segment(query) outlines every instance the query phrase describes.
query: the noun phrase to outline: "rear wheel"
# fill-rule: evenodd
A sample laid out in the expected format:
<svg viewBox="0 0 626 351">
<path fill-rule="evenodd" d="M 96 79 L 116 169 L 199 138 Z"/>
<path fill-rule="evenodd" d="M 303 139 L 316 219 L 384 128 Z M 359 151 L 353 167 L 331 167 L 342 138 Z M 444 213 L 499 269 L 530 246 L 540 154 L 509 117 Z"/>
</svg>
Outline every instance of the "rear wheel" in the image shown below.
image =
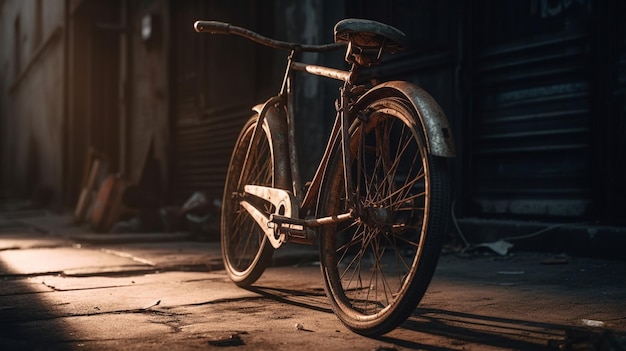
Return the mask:
<svg viewBox="0 0 626 351">
<path fill-rule="evenodd" d="M 352 156 L 351 175 L 355 193 L 346 198 L 340 148 L 337 147 L 321 192 L 318 208 L 321 216 L 345 213 L 353 209 L 357 217 L 347 222 L 325 226 L 320 229 L 321 263 L 326 292 L 336 315 L 351 330 L 364 335 L 380 335 L 398 326 L 412 313 L 426 291 L 438 260 L 445 231 L 449 202 L 449 189 L 444 159 L 429 155 L 417 114 L 408 101 L 401 97 L 374 97 L 356 107 L 364 112 L 351 128 L 350 152 Z"/>
<path fill-rule="evenodd" d="M 271 262 L 272 255 L 274 250 L 263 231 L 249 214 L 240 204 L 244 192 L 243 187 L 247 184 L 274 187 L 280 177 L 276 172 L 276 165 L 275 152 L 282 146 L 272 138 L 267 118 L 255 144 L 250 149 L 250 155 L 246 161 L 246 155 L 259 115 L 255 115 L 244 126 L 235 145 L 231 159 L 225 185 L 222 207 L 221 232 L 221 245 L 224 264 L 230 279 L 238 285 L 243 287 L 248 286 L 255 282 Z M 256 204 L 268 213 L 273 212 L 270 204 Z"/>
</svg>

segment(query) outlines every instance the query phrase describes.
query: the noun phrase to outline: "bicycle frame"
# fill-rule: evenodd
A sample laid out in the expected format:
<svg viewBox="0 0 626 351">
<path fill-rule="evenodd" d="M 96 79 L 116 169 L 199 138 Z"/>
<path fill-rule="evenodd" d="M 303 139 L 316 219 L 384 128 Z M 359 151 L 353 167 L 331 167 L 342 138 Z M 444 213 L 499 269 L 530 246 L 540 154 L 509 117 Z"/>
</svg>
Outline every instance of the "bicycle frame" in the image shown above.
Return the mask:
<svg viewBox="0 0 626 351">
<path fill-rule="evenodd" d="M 264 231 L 275 249 L 288 240 L 309 243 L 313 242 L 314 234 L 308 228 L 350 220 L 355 217 L 354 208 L 350 212 L 335 214 L 328 217 L 303 219 L 312 211 L 328 168 L 331 156 L 338 144 L 341 148 L 345 195 L 349 202 L 356 205 L 352 195 L 354 191 L 351 176 L 349 140 L 349 123 L 355 120 L 348 103 L 349 98 L 363 98 L 374 91 L 387 89 L 411 102 L 412 106 L 417 113 L 426 136 L 424 141 L 430 154 L 437 156 L 451 157 L 455 155 L 454 145 L 447 119 L 439 106 L 431 96 L 420 88 L 410 83 L 397 81 L 380 84 L 370 89 L 355 90 L 359 67 L 379 63 L 382 55 L 385 41 L 375 51 L 369 50 L 367 54 L 358 47 L 353 47 L 352 42 L 320 45 L 308 45 L 280 41 L 264 37 L 252 31 L 226 23 L 211 21 L 198 21 L 194 24 L 196 31 L 217 34 L 235 34 L 269 47 L 290 50 L 281 89 L 278 95 L 269 99 L 263 105 L 254 107 L 259 116 L 245 158 L 249 158 L 252 145 L 256 143 L 262 132 L 264 121 L 271 109 L 277 106 L 286 112 L 287 124 L 287 131 L 282 131 L 288 138 L 288 155 L 279 155 L 288 158 L 288 168 L 278 170 L 278 176 L 292 179 L 291 191 L 266 187 L 242 184 L 242 175 L 240 175 L 238 188 L 244 187 L 245 193 L 264 199 L 280 210 L 269 217 L 243 198 L 240 203 Z M 328 143 L 316 172 L 306 193 L 303 189 L 295 141 L 295 107 L 293 103 L 292 76 L 295 70 L 315 75 L 343 81 L 335 120 Z M 347 47 L 346 61 L 352 64 L 349 71 L 314 65 L 294 61 L 294 54 L 301 52 L 323 52 Z"/>
<path fill-rule="evenodd" d="M 301 209 L 308 211 L 316 199 L 317 194 L 327 167 L 334 142 L 338 136 L 341 140 L 343 156 L 343 166 L 349 171 L 350 158 L 349 149 L 347 145 L 349 138 L 347 139 L 350 116 L 347 101 L 347 91 L 351 90 L 354 81 L 356 77 L 356 68 L 354 64 L 350 71 L 342 71 L 337 69 L 320 66 L 305 64 L 291 61 L 289 64 L 291 69 L 329 78 L 340 80 L 344 82 L 341 92 L 337 114 L 331 132 L 329 142 L 325 150 L 317 170 L 305 195 L 299 197 L 298 189 L 301 189 L 301 181 L 297 162 L 295 149 L 296 147 L 295 143 L 289 143 L 290 147 L 295 150 L 289 152 L 294 156 L 291 160 L 292 167 L 292 178 L 294 178 L 294 191 L 296 196 L 301 202 Z M 290 136 L 294 135 L 295 131 L 294 125 L 295 113 L 293 106 L 288 106 L 289 124 L 288 122 Z M 349 174 L 344 176 L 346 183 L 346 197 L 352 188 Z M 288 89 L 288 98 L 292 101 L 292 92 Z M 288 80 L 292 77 L 290 74 Z"/>
<path fill-rule="evenodd" d="M 406 35 L 394 27 L 370 20 L 346 19 L 338 22 L 334 28 L 335 45 L 304 45 L 277 41 L 226 23 L 210 21 L 196 21 L 196 31 L 239 35 L 268 46 L 290 50 L 280 93 L 254 108 L 257 113 L 244 125 L 233 151 L 226 181 L 222 214 L 221 245 L 226 270 L 231 280 L 243 288 L 252 285 L 270 264 L 272 252 L 286 242 L 312 243 L 319 238 L 320 266 L 333 313 L 351 330 L 369 336 L 381 335 L 393 329 L 408 318 L 423 296 L 434 273 L 446 230 L 450 193 L 445 157 L 454 157 L 454 144 L 445 115 L 432 96 L 412 83 L 400 81 L 361 85 L 357 77 L 361 68 L 380 63 L 383 52 L 392 54 L 406 47 Z M 336 116 L 327 145 L 312 180 L 306 189 L 302 185 L 295 140 L 294 77 L 297 71 L 343 81 L 336 107 Z M 304 51 L 325 51 L 346 46 L 345 60 L 351 65 L 348 71 L 297 62 L 294 55 Z"/>
<path fill-rule="evenodd" d="M 258 110 L 259 118 L 253 136 L 259 135 L 264 120 L 271 106 L 280 105 L 286 110 L 288 143 L 289 170 L 278 170 L 284 172 L 290 172 L 292 183 L 292 191 L 297 201 L 292 200 L 290 212 L 309 213 L 316 202 L 318 193 L 327 169 L 334 146 L 340 137 L 343 157 L 342 161 L 345 171 L 344 175 L 346 195 L 349 199 L 352 187 L 349 171 L 350 157 L 347 138 L 350 118 L 350 114 L 347 104 L 348 92 L 351 91 L 357 74 L 357 67 L 354 63 L 349 71 L 344 71 L 332 68 L 302 63 L 293 60 L 296 51 L 292 51 L 287 60 L 287 66 L 281 90 L 278 96 L 271 98 Z M 295 107 L 293 103 L 292 76 L 295 71 L 299 71 L 343 81 L 338 111 L 333 125 L 328 143 L 311 184 L 304 193 L 303 189 L 295 140 Z M 306 234 L 306 228 L 319 226 L 348 220 L 353 218 L 352 211 L 328 217 L 308 219 L 303 219 L 286 216 L 272 215 L 269 221 L 289 230 L 301 232 L 300 236 L 295 236 L 290 238 L 303 243 L 311 243 L 312 236 Z M 289 198 L 278 189 L 273 189 L 268 196 L 268 189 L 255 192 L 256 196 L 269 197 L 273 196 L 276 202 L 285 201 Z M 280 176 L 289 177 L 288 173 Z M 253 139 L 250 145 L 255 144 Z M 260 213 L 256 213 L 257 219 Z"/>
</svg>

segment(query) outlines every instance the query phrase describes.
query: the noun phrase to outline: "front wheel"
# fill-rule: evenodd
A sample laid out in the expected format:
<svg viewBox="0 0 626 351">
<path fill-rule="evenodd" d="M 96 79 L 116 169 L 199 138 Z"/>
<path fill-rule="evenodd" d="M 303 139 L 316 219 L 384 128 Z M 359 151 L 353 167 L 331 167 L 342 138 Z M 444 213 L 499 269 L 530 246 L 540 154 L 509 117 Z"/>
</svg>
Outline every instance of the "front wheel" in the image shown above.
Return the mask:
<svg viewBox="0 0 626 351">
<path fill-rule="evenodd" d="M 233 151 L 225 184 L 222 206 L 221 231 L 221 241 L 222 255 L 226 271 L 231 280 L 241 287 L 247 287 L 256 281 L 270 264 L 272 256 L 274 250 L 264 232 L 244 208 L 240 204 L 244 192 L 243 188 L 247 184 L 284 188 L 290 185 L 290 180 L 278 170 L 286 168 L 281 163 L 285 162 L 283 155 L 286 155 L 286 138 L 277 135 L 285 130 L 281 119 L 272 117 L 268 115 L 264 120 L 264 124 L 250 149 L 250 154 L 246 157 L 258 119 L 258 115 L 253 116 L 242 129 Z M 264 208 L 267 214 L 273 213 L 273 209 L 269 203 L 258 203 L 259 207 Z"/>
<path fill-rule="evenodd" d="M 352 209 L 356 214 L 356 218 L 347 222 L 325 226 L 320 229 L 320 257 L 326 292 L 336 315 L 349 329 L 364 335 L 381 335 L 395 328 L 412 313 L 423 296 L 435 270 L 444 236 L 449 205 L 449 190 L 445 160 L 428 154 L 419 118 L 409 102 L 401 97 L 379 97 L 364 101 L 356 108 L 363 112 L 354 123 L 350 132 L 351 174 L 354 191 L 346 197 L 340 148 L 337 147 L 322 188 L 318 206 L 319 214 L 326 216 L 347 212 Z"/>
</svg>

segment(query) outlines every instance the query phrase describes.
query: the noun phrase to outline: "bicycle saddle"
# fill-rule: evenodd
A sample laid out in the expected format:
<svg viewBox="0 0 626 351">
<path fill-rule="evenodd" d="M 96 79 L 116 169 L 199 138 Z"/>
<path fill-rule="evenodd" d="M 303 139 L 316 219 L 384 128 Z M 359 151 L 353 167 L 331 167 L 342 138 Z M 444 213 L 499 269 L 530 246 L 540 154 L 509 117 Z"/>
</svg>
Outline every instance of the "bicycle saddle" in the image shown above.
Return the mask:
<svg viewBox="0 0 626 351">
<path fill-rule="evenodd" d="M 338 22 L 334 28 L 334 39 L 336 43 L 345 42 L 350 42 L 359 47 L 366 49 L 371 49 L 380 48 L 383 44 L 385 50 L 393 54 L 404 49 L 406 45 L 407 41 L 406 35 L 401 31 L 393 27 L 376 21 L 360 19 L 345 19 Z"/>
</svg>

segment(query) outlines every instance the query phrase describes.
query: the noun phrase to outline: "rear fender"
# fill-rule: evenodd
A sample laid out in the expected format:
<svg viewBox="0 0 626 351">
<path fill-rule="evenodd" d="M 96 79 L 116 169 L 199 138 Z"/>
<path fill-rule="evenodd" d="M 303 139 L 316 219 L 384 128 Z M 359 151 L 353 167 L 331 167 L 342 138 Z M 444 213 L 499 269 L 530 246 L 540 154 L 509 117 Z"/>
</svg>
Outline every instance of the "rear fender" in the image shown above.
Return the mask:
<svg viewBox="0 0 626 351">
<path fill-rule="evenodd" d="M 410 101 L 418 116 L 425 135 L 428 152 L 433 155 L 444 157 L 455 157 L 456 153 L 452 132 L 445 114 L 439 105 L 431 95 L 421 88 L 411 83 L 403 81 L 390 81 L 378 85 L 371 89 L 358 100 L 357 105 L 361 101 L 391 96 L 403 97 Z"/>
</svg>

